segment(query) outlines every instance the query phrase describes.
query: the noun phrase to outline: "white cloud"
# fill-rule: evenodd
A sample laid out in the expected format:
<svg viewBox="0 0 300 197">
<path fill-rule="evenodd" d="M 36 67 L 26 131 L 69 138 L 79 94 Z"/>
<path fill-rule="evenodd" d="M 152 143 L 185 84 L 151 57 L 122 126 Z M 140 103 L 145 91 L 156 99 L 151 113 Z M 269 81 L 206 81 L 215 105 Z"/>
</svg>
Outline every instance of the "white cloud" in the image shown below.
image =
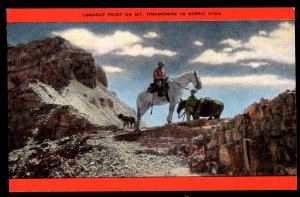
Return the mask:
<svg viewBox="0 0 300 197">
<path fill-rule="evenodd" d="M 230 54 L 223 51 L 225 50 L 217 51 L 213 49 L 209 49 L 205 51 L 197 57 L 189 61 L 193 63 L 200 62 L 198 63 L 217 64 L 234 63 L 241 62 L 247 60 L 269 60 L 285 64 L 295 64 L 295 28 L 293 24 L 286 22 L 280 24 L 278 28 L 268 34 L 268 36 L 256 35 L 249 38 L 247 42 L 243 43 L 236 40 L 230 39 L 224 40 L 219 44 L 226 44 L 234 48 L 238 48 L 242 47 L 248 50 L 237 51 Z"/>
<path fill-rule="evenodd" d="M 267 32 L 262 30 L 260 32 L 259 30 L 259 35 L 266 36 L 267 36 Z"/>
<path fill-rule="evenodd" d="M 228 48 L 224 48 L 223 51 L 224 52 L 228 52 L 228 53 L 233 51 L 233 48 L 227 47 Z"/>
<path fill-rule="evenodd" d="M 283 89 L 294 89 L 296 84 L 295 80 L 283 78 L 276 75 L 271 75 L 267 74 L 269 75 L 256 75 L 236 76 L 221 76 L 205 77 L 201 77 L 201 82 L 202 80 L 203 85 L 230 85 L 247 86 L 254 87 L 252 86 L 270 87 L 279 87 Z"/>
<path fill-rule="evenodd" d="M 269 64 L 265 62 L 249 62 L 247 63 L 241 63 L 241 65 L 246 66 L 248 66 L 254 68 L 260 67 L 261 66 Z"/>
<path fill-rule="evenodd" d="M 269 36 L 254 36 L 250 38 L 248 42 L 244 44 L 245 47 L 255 52 L 255 57 L 258 59 L 267 59 L 282 63 L 291 64 L 295 64 L 295 25 L 285 22 L 279 25 L 279 28 L 269 33 Z"/>
<path fill-rule="evenodd" d="M 155 32 L 146 32 L 148 33 L 144 34 L 144 37 L 147 38 L 156 38 L 160 36 Z"/>
<path fill-rule="evenodd" d="M 153 47 L 144 47 L 141 45 L 140 44 L 136 44 L 136 45 L 128 47 L 123 48 L 121 51 L 117 51 L 116 54 L 119 55 L 139 56 L 144 56 L 151 57 L 155 55 L 173 56 L 177 54 L 178 53 L 168 50 L 164 49 L 164 50 L 157 49 Z"/>
<path fill-rule="evenodd" d="M 105 35 L 95 34 L 92 32 L 86 29 L 70 29 L 60 32 L 53 32 L 53 35 L 57 35 L 62 37 L 69 41 L 76 46 L 92 52 L 96 54 L 97 55 L 106 54 L 116 50 L 122 49 L 124 47 L 129 46 L 133 44 L 139 43 L 142 41 L 140 37 L 128 31 L 115 31 L 113 34 L 109 35 Z"/>
<path fill-rule="evenodd" d="M 108 65 L 103 65 L 102 67 L 105 72 L 108 73 L 120 73 L 125 71 L 125 70 L 119 67 L 112 66 Z"/>
<path fill-rule="evenodd" d="M 234 49 L 236 49 L 242 47 L 242 43 L 241 40 L 227 39 L 220 42 L 220 44 L 222 44 L 227 45 Z"/>
<path fill-rule="evenodd" d="M 193 42 L 194 45 L 201 46 L 205 43 L 201 42 L 203 41 L 197 40 Z"/>
<path fill-rule="evenodd" d="M 134 56 L 143 56 L 150 57 L 154 55 L 159 55 L 172 56 L 177 53 L 166 49 L 161 50 L 153 47 L 145 47 L 141 44 L 143 41 L 141 37 L 128 31 L 115 31 L 114 33 L 107 35 L 96 34 L 86 29 L 80 28 L 76 28 L 74 29 L 69 29 L 64 31 L 58 32 L 52 32 L 53 35 L 57 35 L 62 37 L 69 41 L 76 46 L 84 49 L 91 52 L 95 55 L 102 55 L 110 53 L 112 54 Z"/>
<path fill-rule="evenodd" d="M 223 52 L 224 51 L 218 52 L 212 49 L 207 49 L 209 50 L 204 51 L 201 55 L 190 61 L 190 62 L 195 63 L 197 62 L 209 64 L 220 64 L 231 63 L 235 63 L 241 60 L 246 59 L 249 57 L 252 57 L 256 55 L 253 52 L 245 51 L 246 50 L 233 53 Z"/>
</svg>

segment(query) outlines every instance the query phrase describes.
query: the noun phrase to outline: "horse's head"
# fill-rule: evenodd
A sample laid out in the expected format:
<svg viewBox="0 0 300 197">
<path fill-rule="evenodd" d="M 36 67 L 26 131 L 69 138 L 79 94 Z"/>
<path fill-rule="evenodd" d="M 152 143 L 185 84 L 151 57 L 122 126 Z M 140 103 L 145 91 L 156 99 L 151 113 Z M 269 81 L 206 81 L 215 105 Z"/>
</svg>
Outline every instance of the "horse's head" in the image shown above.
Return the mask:
<svg viewBox="0 0 300 197">
<path fill-rule="evenodd" d="M 191 82 L 197 90 L 200 90 L 202 88 L 202 84 L 199 76 L 197 72 L 195 71 L 194 70 L 193 76 Z"/>
<path fill-rule="evenodd" d="M 186 100 L 182 100 L 181 97 L 178 105 L 177 110 L 178 116 L 180 114 L 181 110 L 185 108 L 186 102 Z"/>
</svg>

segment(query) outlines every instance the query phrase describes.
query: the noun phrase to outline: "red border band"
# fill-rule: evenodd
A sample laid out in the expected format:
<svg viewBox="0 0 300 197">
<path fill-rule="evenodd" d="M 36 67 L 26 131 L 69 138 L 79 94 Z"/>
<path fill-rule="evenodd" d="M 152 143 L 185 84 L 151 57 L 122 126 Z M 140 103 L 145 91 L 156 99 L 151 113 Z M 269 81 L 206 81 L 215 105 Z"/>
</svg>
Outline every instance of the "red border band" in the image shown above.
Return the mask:
<svg viewBox="0 0 300 197">
<path fill-rule="evenodd" d="M 150 178 L 65 178 L 43 179 L 9 179 L 9 192 L 43 192 L 48 191 L 55 192 L 64 191 L 68 192 L 79 191 L 168 191 L 179 191 L 238 190 L 297 190 L 297 176 L 275 176 L 267 177 L 172 177 Z M 83 9 L 76 9 L 72 8 L 62 9 L 55 8 L 51 9 L 42 9 L 7 9 L 7 23 L 14 23 L 43 22 L 128 22 L 183 21 L 202 21 L 255 20 L 295 20 L 294 8 L 133 8 L 117 8 L 105 9 L 101 8 Z M 146 13 L 176 13 L 176 15 L 161 15 L 157 16 L 149 15 Z M 108 16 L 108 13 L 119 13 L 119 16 Z M 99 16 L 84 16 L 89 14 L 98 14 Z M 190 15 L 187 13 L 198 13 L 198 15 Z M 100 12 L 105 15 L 100 16 Z M 200 14 L 205 12 L 205 16 Z M 209 13 L 214 13 L 214 15 L 209 15 Z M 179 14 L 184 12 L 185 15 Z"/>
<path fill-rule="evenodd" d="M 294 20 L 295 18 L 294 8 L 98 8 L 85 8 L 87 9 L 79 8 L 75 9 L 75 8 L 40 8 L 36 9 L 7 9 L 7 23 L 28 22 L 139 22 L 170 21 L 211 21 L 215 20 L 219 21 L 238 20 Z M 150 15 L 154 13 L 159 13 L 160 15 Z M 167 13 L 169 15 L 162 15 L 163 13 Z M 185 15 L 180 14 L 185 12 Z"/>
<path fill-rule="evenodd" d="M 216 191 L 231 190 L 297 190 L 297 176 L 271 176 L 266 177 L 184 177 L 140 178 L 64 178 L 42 179 L 9 179 L 9 192 L 57 192 L 63 191 L 68 192 L 78 191 L 76 192 L 86 191 L 90 192 L 97 191 L 107 192 L 116 191 L 205 191 L 212 190 Z"/>
</svg>

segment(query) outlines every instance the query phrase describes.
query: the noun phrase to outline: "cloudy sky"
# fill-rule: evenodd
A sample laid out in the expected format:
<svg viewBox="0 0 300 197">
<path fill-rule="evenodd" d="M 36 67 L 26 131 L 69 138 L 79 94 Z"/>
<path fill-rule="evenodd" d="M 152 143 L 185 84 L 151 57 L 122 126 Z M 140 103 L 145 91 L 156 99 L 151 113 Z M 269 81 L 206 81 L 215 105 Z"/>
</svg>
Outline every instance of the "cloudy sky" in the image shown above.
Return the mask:
<svg viewBox="0 0 300 197">
<path fill-rule="evenodd" d="M 118 97 L 131 107 L 135 108 L 137 94 L 148 86 L 152 79 L 152 71 L 157 65 L 158 61 L 162 60 L 166 63 L 166 67 L 168 77 L 174 77 L 184 72 L 195 70 L 199 72 L 203 87 L 195 96 L 200 97 L 209 97 L 222 101 L 225 105 L 222 117 L 232 117 L 238 113 L 242 113 L 244 108 L 263 97 L 272 98 L 287 89 L 295 89 L 295 26 L 293 21 L 248 21 L 236 22 L 232 21 L 222 22 L 210 21 L 212 22 L 150 22 L 128 23 L 48 23 L 8 24 L 7 29 L 8 43 L 13 44 L 23 43 L 48 36 L 58 35 L 68 40 L 76 46 L 80 47 L 92 53 L 98 64 L 102 65 L 107 74 L 109 83 L 109 89 L 117 93 Z M 167 105 L 154 107 L 152 116 L 149 111 L 142 119 L 149 125 L 159 125 L 164 124 L 168 111 Z M 186 92 L 182 98 L 187 98 L 190 92 Z M 172 117 L 176 120 L 176 114 Z"/>
</svg>

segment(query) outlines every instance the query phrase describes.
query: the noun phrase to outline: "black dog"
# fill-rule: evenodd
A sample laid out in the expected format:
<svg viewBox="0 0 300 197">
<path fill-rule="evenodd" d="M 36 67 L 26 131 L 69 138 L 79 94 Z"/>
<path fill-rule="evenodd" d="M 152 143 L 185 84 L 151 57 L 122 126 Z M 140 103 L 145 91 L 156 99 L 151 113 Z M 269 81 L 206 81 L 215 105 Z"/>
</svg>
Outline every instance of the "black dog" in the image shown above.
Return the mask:
<svg viewBox="0 0 300 197">
<path fill-rule="evenodd" d="M 118 117 L 120 119 L 123 121 L 124 125 L 123 130 L 127 124 L 130 128 L 133 128 L 135 124 L 136 121 L 134 117 L 132 116 L 126 116 L 122 114 L 119 114 Z"/>
</svg>

